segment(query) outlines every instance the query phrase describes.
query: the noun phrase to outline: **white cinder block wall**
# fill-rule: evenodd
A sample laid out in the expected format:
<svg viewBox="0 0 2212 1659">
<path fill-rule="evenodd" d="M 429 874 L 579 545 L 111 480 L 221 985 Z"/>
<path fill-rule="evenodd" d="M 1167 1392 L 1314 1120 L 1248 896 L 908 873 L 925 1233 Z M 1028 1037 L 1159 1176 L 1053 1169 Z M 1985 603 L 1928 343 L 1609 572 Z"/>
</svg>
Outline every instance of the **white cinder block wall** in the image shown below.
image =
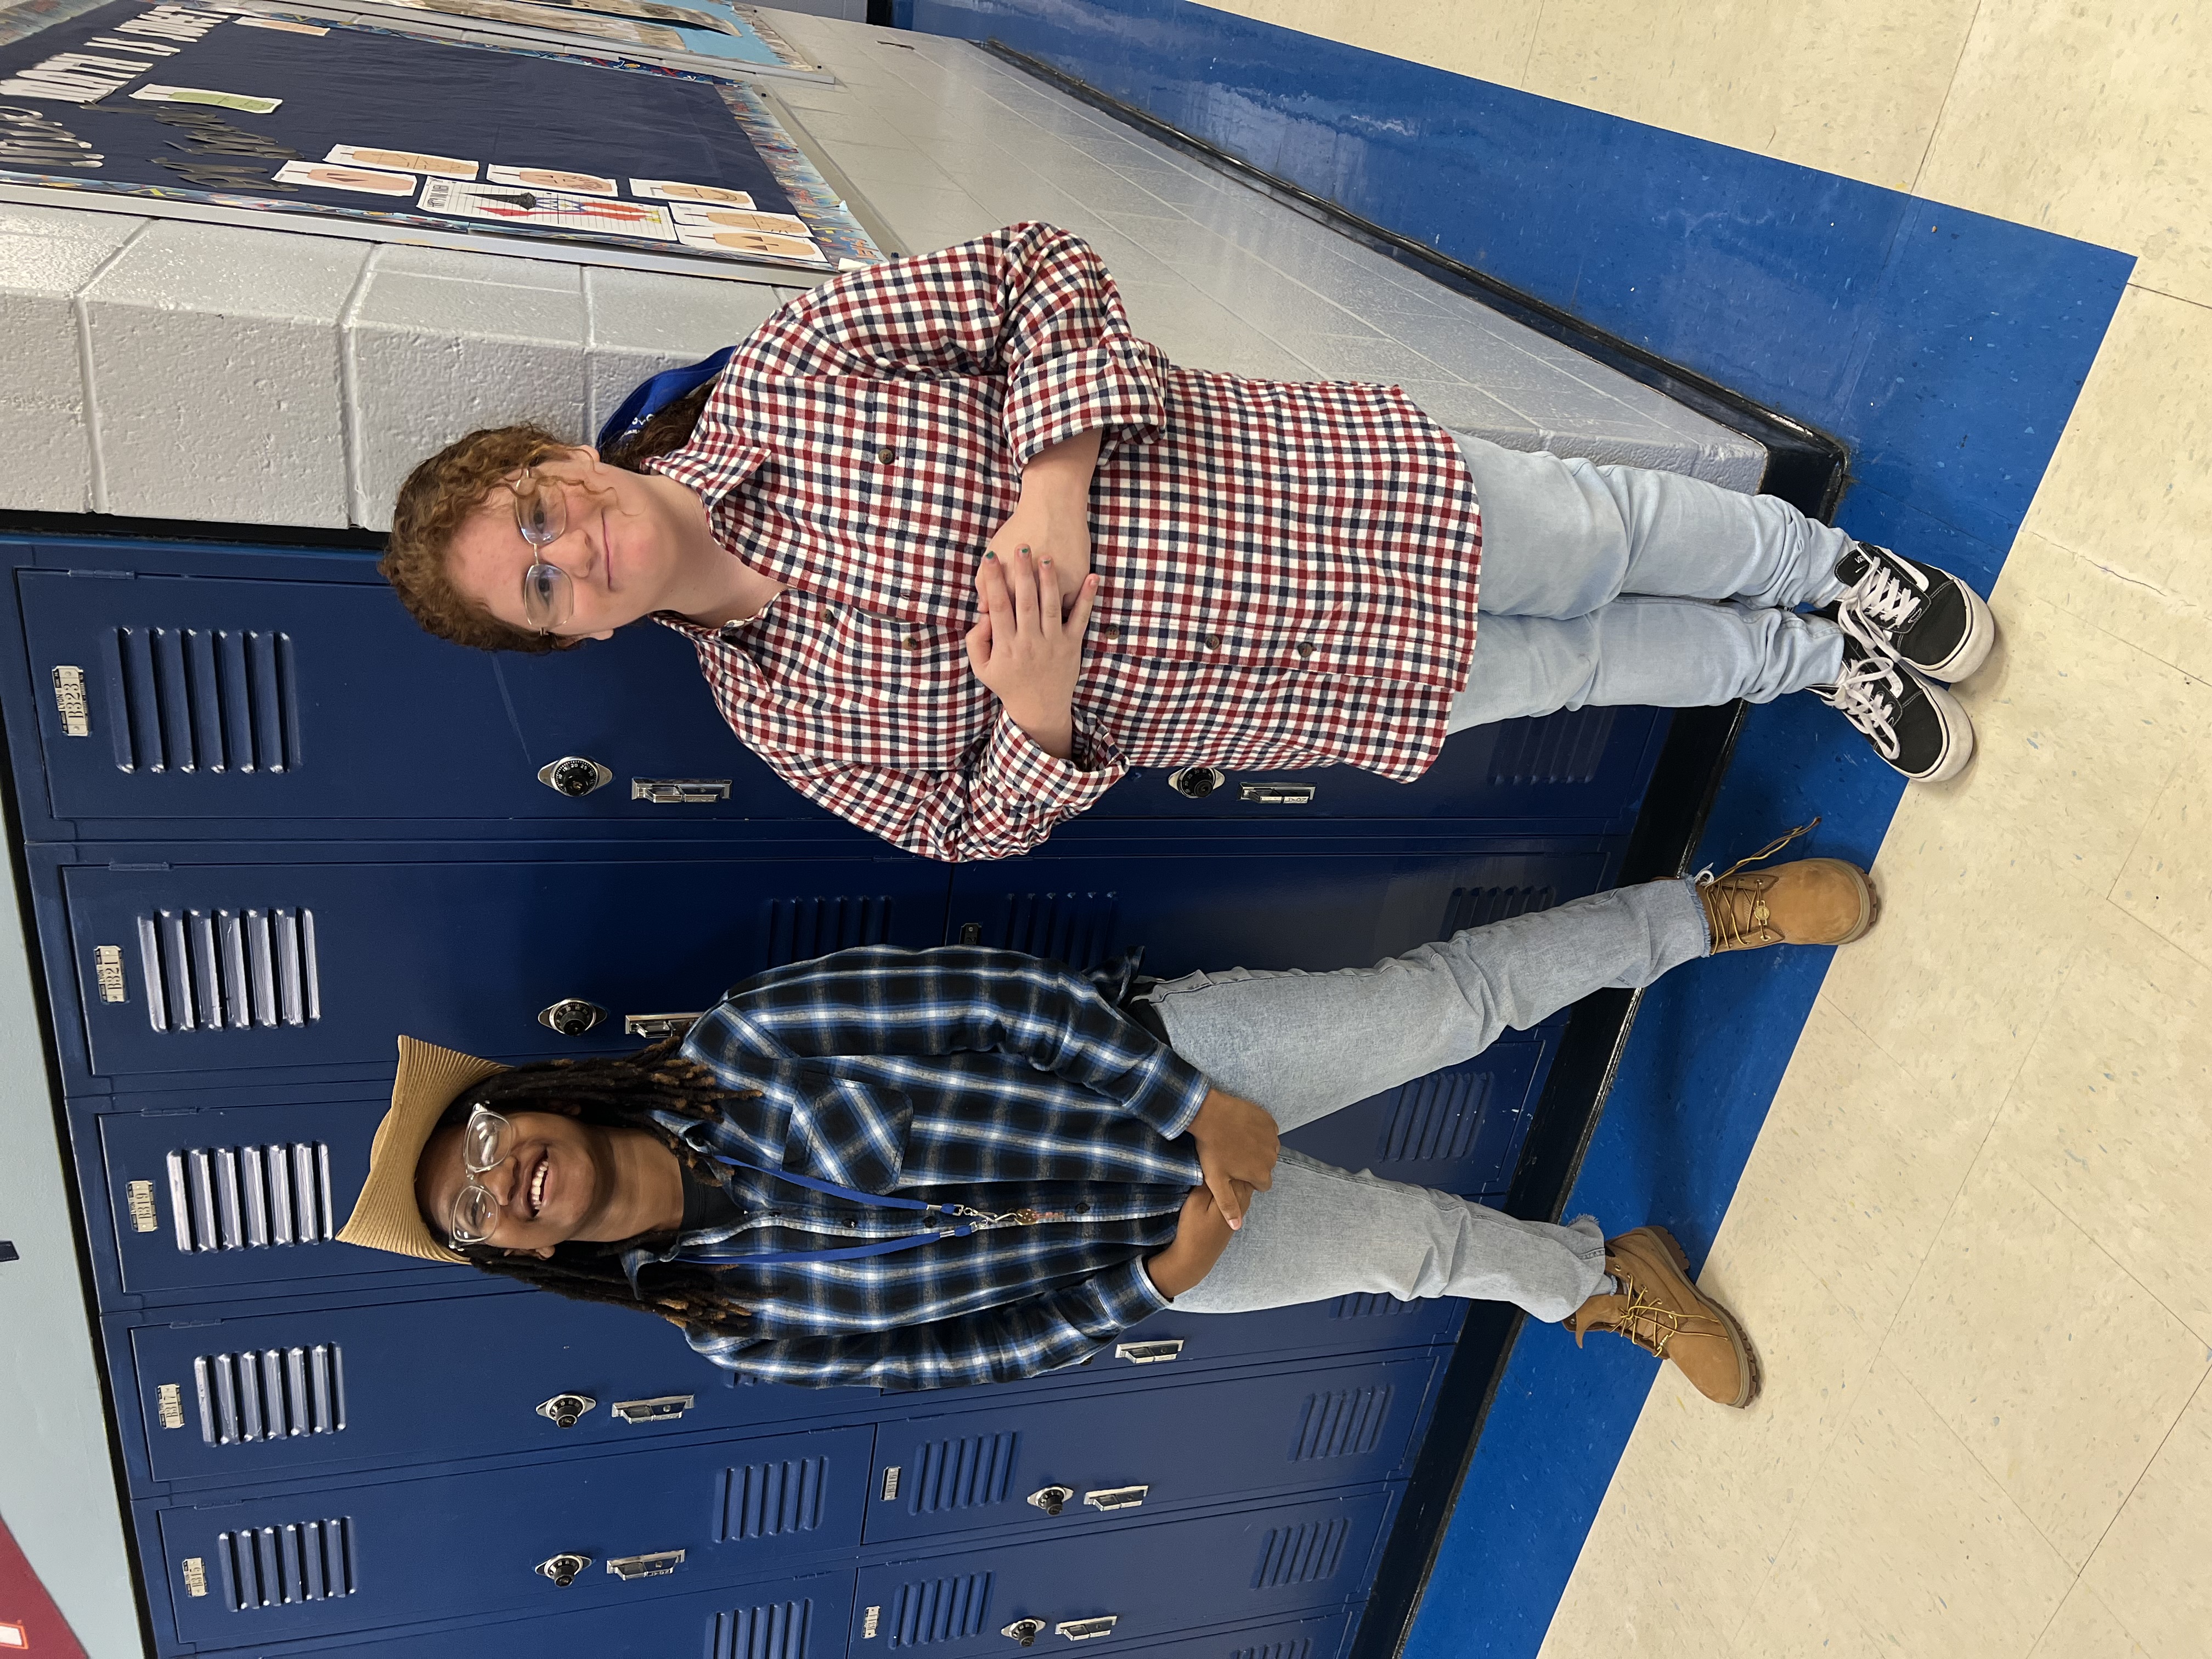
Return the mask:
<svg viewBox="0 0 2212 1659">
<path fill-rule="evenodd" d="M 297 234 L 0 205 L 0 508 L 302 527 L 385 526 L 396 485 L 413 462 L 471 428 L 527 418 L 581 438 L 644 376 L 741 337 L 798 287 L 670 276 Z M 1511 444 L 1673 468 L 1749 489 L 1765 465 L 1759 446 L 1411 273 L 959 42 L 868 29 L 863 0 L 804 0 L 820 16 L 779 15 L 776 27 L 838 76 L 839 83 L 776 82 L 815 149 L 843 173 L 905 252 L 943 246 L 1021 218 L 1047 218 L 1090 237 L 1115 273 L 1137 327 L 1182 363 L 1266 377 L 1394 380 L 1442 422 Z M 12 1425 L 0 1466 L 0 1507 L 94 1659 L 140 1652 L 103 1425 L 24 953 L 0 945 L 0 1207 L 24 1260 L 0 1267 L 0 1420 Z"/>
<path fill-rule="evenodd" d="M 392 491 L 411 462 L 471 427 L 526 417 L 582 436 L 639 377 L 738 338 L 796 289 L 82 211 L 0 206 L 0 437 L 16 463 L 0 477 L 0 507 L 311 527 L 384 526 Z M 1746 489 L 1756 485 L 1764 459 L 1757 444 L 1431 283 L 959 42 L 789 14 L 777 26 L 839 76 L 839 84 L 775 82 L 814 146 L 842 171 L 907 251 L 945 245 L 1020 218 L 1049 218 L 1093 240 L 1117 276 L 1137 326 L 1182 362 L 1262 376 L 1395 380 L 1444 422 L 1508 442 L 1677 468 Z"/>
</svg>

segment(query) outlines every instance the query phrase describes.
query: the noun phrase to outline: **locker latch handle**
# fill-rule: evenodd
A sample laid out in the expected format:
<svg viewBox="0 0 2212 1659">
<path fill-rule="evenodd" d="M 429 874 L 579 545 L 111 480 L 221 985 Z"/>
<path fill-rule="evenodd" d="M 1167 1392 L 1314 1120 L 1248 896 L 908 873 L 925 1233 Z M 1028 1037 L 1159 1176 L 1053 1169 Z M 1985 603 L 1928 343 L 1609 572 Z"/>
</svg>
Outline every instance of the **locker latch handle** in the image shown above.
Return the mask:
<svg viewBox="0 0 2212 1659">
<path fill-rule="evenodd" d="M 695 1404 L 695 1397 L 688 1393 L 645 1399 L 614 1402 L 609 1409 L 615 1417 L 624 1423 L 637 1424 L 680 1419 Z"/>
<path fill-rule="evenodd" d="M 1103 1511 L 1111 1511 L 1139 1507 L 1149 1492 L 1149 1485 L 1136 1485 L 1116 1488 L 1094 1490 L 1085 1494 L 1083 1503 Z"/>
<path fill-rule="evenodd" d="M 596 1399 L 588 1395 L 564 1393 L 543 1402 L 535 1408 L 536 1413 L 549 1419 L 562 1429 L 568 1429 L 596 1406 Z"/>
<path fill-rule="evenodd" d="M 653 779 L 632 778 L 630 799 L 660 805 L 709 804 L 730 799 L 732 782 L 726 779 Z"/>
<path fill-rule="evenodd" d="M 1054 1632 L 1073 1642 L 1079 1642 L 1103 1637 L 1110 1633 L 1118 1620 L 1118 1616 L 1110 1614 L 1060 1622 L 1054 1626 Z"/>
<path fill-rule="evenodd" d="M 626 1035 L 655 1040 L 664 1039 L 684 1030 L 704 1016 L 702 1011 L 631 1014 L 624 1016 L 624 1030 Z"/>
<path fill-rule="evenodd" d="M 1064 1486 L 1052 1484 L 1030 1494 L 1025 1501 L 1053 1517 L 1060 1514 L 1066 1503 L 1076 1496 L 1074 1490 Z"/>
<path fill-rule="evenodd" d="M 1033 1645 L 1036 1638 L 1047 1627 L 1043 1620 L 1033 1618 L 1024 1618 L 1015 1620 L 1001 1629 L 1002 1635 L 1017 1642 L 1024 1648 Z"/>
<path fill-rule="evenodd" d="M 552 1582 L 557 1588 L 566 1588 L 591 1565 L 592 1557 L 564 1552 L 537 1565 L 533 1571 Z"/>
<path fill-rule="evenodd" d="M 606 1572 L 626 1581 L 653 1577 L 672 1575 L 685 1558 L 686 1553 L 683 1548 L 625 1558 L 610 1559 L 605 1565 Z"/>
<path fill-rule="evenodd" d="M 1239 800 L 1248 803 L 1281 805 L 1296 805 L 1310 804 L 1316 797 L 1316 786 L 1306 783 L 1291 784 L 1244 784 L 1240 787 Z"/>
<path fill-rule="evenodd" d="M 1114 1351 L 1115 1357 L 1134 1364 L 1164 1363 L 1177 1358 L 1184 1346 L 1183 1339 L 1168 1340 L 1117 1344 Z"/>
</svg>

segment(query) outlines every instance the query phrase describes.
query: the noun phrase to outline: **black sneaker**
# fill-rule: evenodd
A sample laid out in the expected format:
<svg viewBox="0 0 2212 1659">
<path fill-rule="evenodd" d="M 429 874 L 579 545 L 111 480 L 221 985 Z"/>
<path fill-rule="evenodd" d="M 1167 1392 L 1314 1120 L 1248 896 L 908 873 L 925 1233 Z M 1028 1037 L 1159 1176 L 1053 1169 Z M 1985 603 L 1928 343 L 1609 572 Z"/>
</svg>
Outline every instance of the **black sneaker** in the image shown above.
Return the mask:
<svg viewBox="0 0 2212 1659">
<path fill-rule="evenodd" d="M 1921 678 L 1911 668 L 1868 647 L 1848 632 L 1844 640 L 1844 667 L 1835 685 L 1810 688 L 1815 696 L 1839 710 L 1869 740 L 1888 765 L 1915 782 L 1942 782 L 1956 775 L 1970 761 L 1974 745 L 1971 720 L 1955 697 L 1940 685 Z"/>
<path fill-rule="evenodd" d="M 1850 587 L 1833 605 L 1834 617 L 1848 634 L 1877 653 L 1887 653 L 1933 679 L 1954 683 L 1966 678 L 1983 665 L 1996 636 L 1995 620 L 1986 603 L 1962 581 L 1939 568 L 1900 556 L 1873 544 L 1855 543 L 1836 562 L 1835 575 Z"/>
</svg>

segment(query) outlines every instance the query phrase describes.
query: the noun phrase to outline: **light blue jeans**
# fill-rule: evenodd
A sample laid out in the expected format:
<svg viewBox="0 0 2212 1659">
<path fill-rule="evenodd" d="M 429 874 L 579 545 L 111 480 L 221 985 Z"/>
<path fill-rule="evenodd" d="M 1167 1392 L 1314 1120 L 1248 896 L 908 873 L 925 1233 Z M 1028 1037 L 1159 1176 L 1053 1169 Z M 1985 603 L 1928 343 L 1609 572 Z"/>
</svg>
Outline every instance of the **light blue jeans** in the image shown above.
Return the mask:
<svg viewBox="0 0 2212 1659">
<path fill-rule="evenodd" d="M 1824 605 L 1844 591 L 1832 568 L 1851 539 L 1774 497 L 1748 495 L 1674 473 L 1510 451 L 1480 438 L 1455 434 L 1475 482 L 1484 523 L 1479 626 L 1469 682 L 1450 709 L 1449 730 L 1590 705 L 1711 706 L 1741 698 L 1757 702 L 1836 679 L 1842 663 L 1842 634 L 1832 622 L 1797 613 L 1795 606 Z"/>
<path fill-rule="evenodd" d="M 1605 893 L 1474 929 L 1367 968 L 1328 972 L 1200 971 L 1141 992 L 1155 1005 L 1173 1048 L 1223 1090 L 1259 1103 L 1286 1131 L 1483 1050 L 1507 1029 L 1526 1029 L 1595 990 L 1644 986 L 1711 948 L 1703 910 L 1692 882 L 1661 881 Z M 1564 1227 L 1521 1220 L 1448 1194 L 1345 1170 L 1285 1151 L 1269 1191 L 1255 1194 L 1243 1226 L 1206 1279 L 1174 1302 L 1178 1310 L 1221 1313 L 1291 1305 L 1356 1292 L 1386 1292 L 1403 1300 L 1445 1295 L 1510 1302 L 1540 1320 L 1559 1322 L 1580 1306 L 1603 1280 L 1604 1232 L 1588 1217 Z"/>
</svg>

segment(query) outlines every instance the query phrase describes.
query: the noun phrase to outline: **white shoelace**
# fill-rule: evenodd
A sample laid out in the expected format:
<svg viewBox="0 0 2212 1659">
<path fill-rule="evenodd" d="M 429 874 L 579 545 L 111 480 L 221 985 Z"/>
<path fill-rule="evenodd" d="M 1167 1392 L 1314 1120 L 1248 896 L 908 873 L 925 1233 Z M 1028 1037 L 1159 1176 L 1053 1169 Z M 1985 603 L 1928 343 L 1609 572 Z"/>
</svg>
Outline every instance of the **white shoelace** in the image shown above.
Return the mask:
<svg viewBox="0 0 2212 1659">
<path fill-rule="evenodd" d="M 1814 690 L 1814 696 L 1844 713 L 1851 724 L 1873 741 L 1886 760 L 1895 761 L 1901 748 L 1891 718 L 1905 690 L 1899 670 L 1885 653 L 1878 648 L 1855 662 L 1847 662 L 1832 690 Z"/>
<path fill-rule="evenodd" d="M 1837 623 L 1846 633 L 1872 651 L 1885 656 L 1891 654 L 1890 635 L 1910 619 L 1927 597 L 1928 580 L 1911 566 L 1890 564 L 1869 550 L 1867 573 L 1838 600 Z"/>
</svg>

